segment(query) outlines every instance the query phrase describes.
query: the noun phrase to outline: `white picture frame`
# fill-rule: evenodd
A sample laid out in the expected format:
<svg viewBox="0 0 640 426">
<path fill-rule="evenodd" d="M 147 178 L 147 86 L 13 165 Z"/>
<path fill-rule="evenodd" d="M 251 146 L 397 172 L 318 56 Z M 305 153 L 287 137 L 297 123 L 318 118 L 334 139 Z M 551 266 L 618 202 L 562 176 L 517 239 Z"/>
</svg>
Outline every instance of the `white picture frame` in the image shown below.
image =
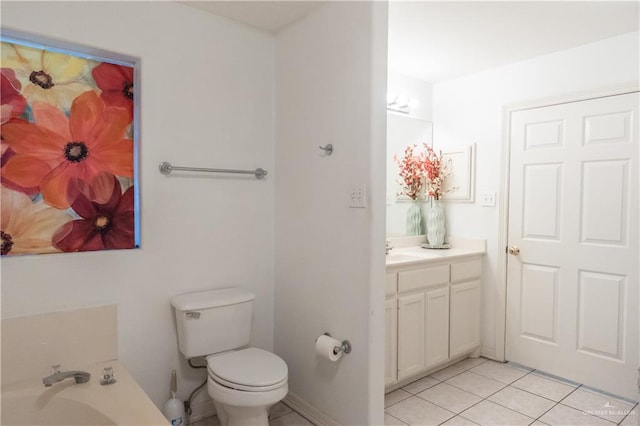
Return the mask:
<svg viewBox="0 0 640 426">
<path fill-rule="evenodd" d="M 442 200 L 456 202 L 474 202 L 475 188 L 474 189 L 475 159 L 474 144 L 462 146 L 443 150 L 443 160 L 451 162 L 451 173 L 444 182 L 444 192 L 452 188 L 456 188 L 455 190 L 445 193 L 441 198 Z"/>
</svg>

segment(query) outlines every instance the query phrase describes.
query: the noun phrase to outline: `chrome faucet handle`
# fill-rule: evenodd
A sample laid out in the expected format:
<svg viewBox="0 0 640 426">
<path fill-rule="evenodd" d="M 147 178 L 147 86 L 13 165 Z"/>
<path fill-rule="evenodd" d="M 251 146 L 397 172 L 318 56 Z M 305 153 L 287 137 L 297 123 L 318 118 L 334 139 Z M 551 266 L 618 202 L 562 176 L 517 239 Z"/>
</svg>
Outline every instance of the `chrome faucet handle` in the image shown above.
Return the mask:
<svg viewBox="0 0 640 426">
<path fill-rule="evenodd" d="M 113 367 L 109 366 L 103 369 L 102 377 L 100 383 L 102 385 L 110 385 L 116 383 L 115 374 Z"/>
<path fill-rule="evenodd" d="M 50 370 L 52 375 L 55 374 L 59 374 L 61 371 L 61 366 L 60 364 L 56 364 L 51 366 L 51 370 Z"/>
</svg>

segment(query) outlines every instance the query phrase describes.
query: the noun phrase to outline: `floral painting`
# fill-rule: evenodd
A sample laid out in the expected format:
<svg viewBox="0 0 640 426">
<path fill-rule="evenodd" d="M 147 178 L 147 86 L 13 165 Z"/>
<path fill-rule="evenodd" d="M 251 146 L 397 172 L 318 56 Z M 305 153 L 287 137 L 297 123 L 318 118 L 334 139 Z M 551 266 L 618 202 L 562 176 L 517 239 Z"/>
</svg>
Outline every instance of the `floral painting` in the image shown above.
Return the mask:
<svg viewBox="0 0 640 426">
<path fill-rule="evenodd" d="M 111 62 L 84 55 L 3 39 L 1 45 L 1 126 L 1 169 L 0 228 L 2 256 L 44 253 L 128 249 L 139 246 L 137 205 L 134 128 L 134 67 L 117 61 Z"/>
</svg>

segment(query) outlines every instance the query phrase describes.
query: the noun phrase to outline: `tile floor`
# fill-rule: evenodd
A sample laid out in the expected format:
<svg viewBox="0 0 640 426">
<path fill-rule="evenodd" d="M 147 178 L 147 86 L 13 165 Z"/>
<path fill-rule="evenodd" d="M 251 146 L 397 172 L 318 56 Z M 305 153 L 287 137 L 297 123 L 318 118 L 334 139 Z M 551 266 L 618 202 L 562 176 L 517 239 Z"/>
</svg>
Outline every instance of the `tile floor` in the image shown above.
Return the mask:
<svg viewBox="0 0 640 426">
<path fill-rule="evenodd" d="M 270 411 L 269 426 L 313 426 L 313 424 L 294 411 L 282 402 L 279 402 L 272 407 Z M 191 426 L 219 426 L 218 417 L 214 416 L 192 423 Z"/>
<path fill-rule="evenodd" d="M 385 426 L 425 426 L 429 425 L 460 426 L 472 425 L 491 426 L 495 425 L 508 426 L 530 425 L 535 426 L 579 426 L 614 425 L 629 426 L 638 424 L 638 406 L 588 389 L 580 385 L 549 377 L 535 371 L 518 366 L 500 363 L 480 358 L 465 360 L 385 395 Z M 271 408 L 269 426 L 314 426 L 310 422 L 281 402 Z M 220 426 L 216 416 L 195 422 L 191 426 Z M 368 426 L 364 425 L 344 425 L 349 426 Z"/>
<path fill-rule="evenodd" d="M 519 366 L 500 363 L 480 358 L 463 361 L 387 394 L 385 398 L 385 426 L 449 425 L 453 426 L 474 425 L 499 425 L 510 426 L 527 425 L 540 426 L 549 425 L 553 426 L 638 425 L 638 406 L 557 378 L 553 378 Z"/>
</svg>

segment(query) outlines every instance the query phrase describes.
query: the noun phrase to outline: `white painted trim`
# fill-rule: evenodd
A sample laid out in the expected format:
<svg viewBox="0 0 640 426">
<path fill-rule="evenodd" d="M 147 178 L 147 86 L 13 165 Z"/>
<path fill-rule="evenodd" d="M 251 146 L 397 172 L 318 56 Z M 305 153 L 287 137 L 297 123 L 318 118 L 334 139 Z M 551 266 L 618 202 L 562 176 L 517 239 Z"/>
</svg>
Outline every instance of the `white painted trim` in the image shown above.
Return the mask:
<svg viewBox="0 0 640 426">
<path fill-rule="evenodd" d="M 507 283 L 506 278 L 507 266 L 506 247 L 508 243 L 508 217 L 509 195 L 510 139 L 510 117 L 513 106 L 504 106 L 502 116 L 503 124 L 503 132 L 501 144 L 500 193 L 498 197 L 498 250 L 499 256 L 497 266 L 497 286 L 495 306 L 495 338 L 493 355 L 495 360 L 501 361 L 505 361 L 506 335 L 506 291 Z"/>
<path fill-rule="evenodd" d="M 480 351 L 480 357 L 487 358 L 492 360 L 501 361 L 496 355 L 496 351 L 494 347 L 481 346 Z"/>
<path fill-rule="evenodd" d="M 438 371 L 442 370 L 469 358 L 477 358 L 476 353 L 481 349 L 478 347 L 473 349 L 439 364 L 435 366 L 414 375 L 407 377 L 385 387 L 385 394 L 389 393 L 430 375 Z"/>
<path fill-rule="evenodd" d="M 338 422 L 330 417 L 326 414 L 315 407 L 292 392 L 289 392 L 283 400 L 283 402 L 299 414 L 315 425 L 320 426 L 341 426 Z"/>
<path fill-rule="evenodd" d="M 455 158 L 462 158 L 463 162 L 459 160 L 458 165 L 462 164 L 465 170 L 463 170 L 464 182 L 457 181 L 458 185 L 456 190 L 443 194 L 441 200 L 446 202 L 473 203 L 475 200 L 475 147 L 475 143 L 472 144 L 449 148 L 442 151 L 444 159 L 449 158 L 452 163 L 452 176 L 455 176 Z M 445 184 L 444 189 L 446 190 L 450 188 L 450 184 Z"/>
<path fill-rule="evenodd" d="M 508 224 L 509 189 L 510 147 L 510 134 L 511 114 L 517 111 L 582 101 L 631 93 L 640 92 L 640 86 L 634 85 L 622 85 L 583 92 L 570 93 L 555 97 L 530 100 L 512 104 L 508 104 L 503 107 L 503 131 L 501 147 L 501 154 L 502 160 L 500 180 L 501 196 L 499 196 L 499 225 L 498 240 L 499 254 L 497 273 L 498 278 L 496 296 L 495 329 L 495 360 L 505 361 L 506 345 L 506 318 L 507 268 Z"/>
</svg>

